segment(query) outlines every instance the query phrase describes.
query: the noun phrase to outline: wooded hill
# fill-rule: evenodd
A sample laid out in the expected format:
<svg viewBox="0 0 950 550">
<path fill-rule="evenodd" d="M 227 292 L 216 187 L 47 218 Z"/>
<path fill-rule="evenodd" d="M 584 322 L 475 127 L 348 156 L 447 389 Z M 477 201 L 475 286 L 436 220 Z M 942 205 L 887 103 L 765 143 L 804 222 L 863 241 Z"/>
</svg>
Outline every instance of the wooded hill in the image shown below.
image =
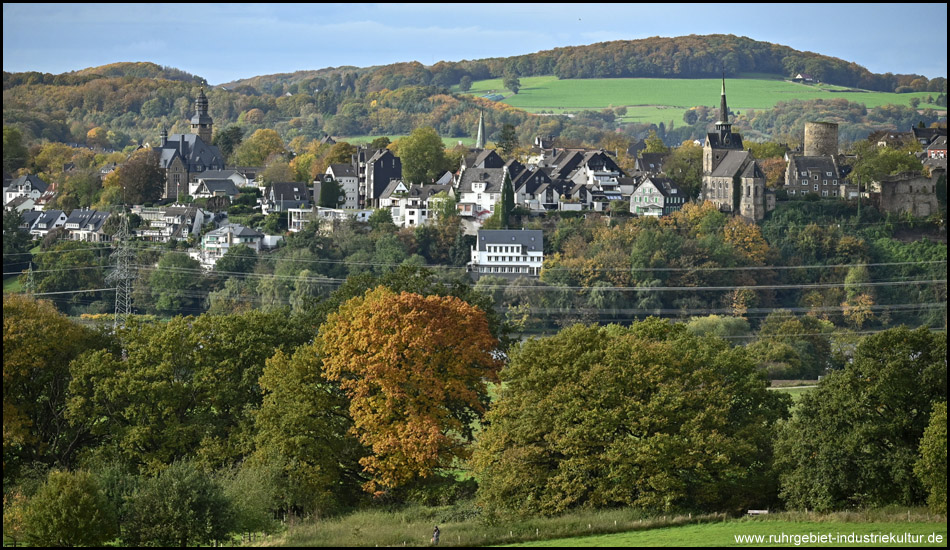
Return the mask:
<svg viewBox="0 0 950 550">
<path fill-rule="evenodd" d="M 822 82 L 876 91 L 946 91 L 946 79 L 910 74 L 876 74 L 855 63 L 811 52 L 804 52 L 785 46 L 732 35 L 690 35 L 682 37 L 654 37 L 637 40 L 607 42 L 590 45 L 558 48 L 520 56 L 453 62 L 441 61 L 428 68 L 417 62 L 400 63 L 363 70 L 350 71 L 345 67 L 330 71 L 333 75 L 362 73 L 353 82 L 359 91 L 372 91 L 409 85 L 427 85 L 450 86 L 458 84 L 464 75 L 476 80 L 501 77 L 508 72 L 520 77 L 552 75 L 562 78 L 708 78 L 723 75 L 733 77 L 741 73 L 767 73 L 789 77 L 799 73 L 806 73 Z M 314 79 L 313 70 L 292 73 L 257 77 L 223 84 L 229 88 L 247 85 L 271 91 L 278 84 L 288 86 Z"/>
<path fill-rule="evenodd" d="M 478 80 L 512 74 L 522 77 L 544 74 L 567 78 L 646 76 L 680 78 L 719 76 L 724 67 L 727 77 L 740 72 L 773 73 L 786 77 L 802 71 L 827 82 L 882 90 L 946 92 L 946 78 L 928 79 L 918 75 L 874 75 L 854 63 L 735 36 L 714 35 L 613 42 L 552 50 L 518 57 L 438 63 L 430 67 L 414 62 L 367 68 L 343 67 L 257 77 L 206 90 L 216 131 L 237 123 L 246 137 L 261 128 L 275 129 L 287 143 L 295 138 L 318 139 L 327 133 L 335 136 L 406 135 L 419 126 L 433 126 L 443 138 L 473 137 L 480 111 L 484 113 L 490 141 L 506 123 L 517 127 L 519 143 L 527 144 L 537 135 L 560 136 L 565 144 L 597 144 L 619 128 L 626 135 L 642 140 L 653 128 L 670 145 L 705 134 L 704 120 L 688 121 L 677 135 L 648 124 L 621 124 L 612 112 L 582 111 L 571 118 L 558 116 L 538 117 L 501 103 L 449 93 L 464 78 Z M 205 78 L 151 63 L 118 63 L 59 75 L 32 72 L 3 74 L 3 124 L 17 127 L 28 144 L 46 140 L 117 149 L 155 140 L 163 127 L 172 133 L 187 132 L 199 86 L 208 88 Z M 867 124 L 902 129 L 919 121 L 911 108 L 904 112 L 867 120 L 843 120 L 855 126 L 842 134 L 860 140 L 870 132 Z M 737 119 L 740 131 L 755 130 L 757 136 L 773 136 L 801 129 L 800 117 L 772 132 L 769 127 L 778 117 L 766 117 L 746 127 Z"/>
</svg>

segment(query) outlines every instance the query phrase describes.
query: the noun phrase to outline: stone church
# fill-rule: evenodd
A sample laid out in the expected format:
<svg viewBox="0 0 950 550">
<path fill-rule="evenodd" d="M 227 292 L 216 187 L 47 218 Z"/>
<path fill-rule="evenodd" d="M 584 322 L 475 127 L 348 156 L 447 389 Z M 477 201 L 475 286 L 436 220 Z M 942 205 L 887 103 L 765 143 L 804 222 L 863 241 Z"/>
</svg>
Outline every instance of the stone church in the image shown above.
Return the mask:
<svg viewBox="0 0 950 550">
<path fill-rule="evenodd" d="M 189 184 L 197 180 L 203 172 L 210 170 L 223 170 L 225 166 L 225 159 L 218 147 L 212 145 L 213 120 L 208 113 L 208 100 L 202 88 L 195 102 L 195 113 L 191 120 L 192 134 L 169 134 L 163 128 L 160 138 L 160 145 L 156 149 L 159 153 L 159 164 L 165 175 L 165 186 L 162 199 L 176 199 L 189 193 Z"/>
<path fill-rule="evenodd" d="M 741 135 L 732 131 L 732 125 L 729 121 L 724 79 L 723 77 L 719 120 L 715 126 L 715 131 L 708 133 L 703 150 L 703 180 L 701 199 L 712 202 L 722 211 L 737 214 L 750 221 L 757 221 L 764 218 L 766 211 L 766 179 L 763 172 L 750 152 L 744 151 Z"/>
</svg>

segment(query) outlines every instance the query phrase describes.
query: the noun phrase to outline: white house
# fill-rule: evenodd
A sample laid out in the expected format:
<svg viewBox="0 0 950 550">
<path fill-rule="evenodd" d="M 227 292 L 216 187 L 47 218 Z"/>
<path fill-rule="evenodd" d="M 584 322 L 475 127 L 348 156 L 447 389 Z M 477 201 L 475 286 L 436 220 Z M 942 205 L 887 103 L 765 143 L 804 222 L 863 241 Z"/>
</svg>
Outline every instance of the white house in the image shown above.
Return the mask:
<svg viewBox="0 0 950 550">
<path fill-rule="evenodd" d="M 350 164 L 331 164 L 327 169 L 326 174 L 332 177 L 341 187 L 346 197 L 341 207 L 345 209 L 357 209 L 359 206 L 359 178 L 355 167 Z M 319 201 L 319 196 L 314 198 Z"/>
<path fill-rule="evenodd" d="M 681 209 L 688 200 L 688 198 L 671 179 L 654 176 L 649 176 L 640 184 L 630 197 L 630 212 L 637 215 L 658 217 L 668 215 Z"/>
<path fill-rule="evenodd" d="M 212 266 L 232 247 L 242 244 L 247 246 L 256 252 L 260 252 L 264 235 L 252 229 L 236 224 L 228 224 L 206 234 L 202 237 L 201 254 L 201 263 Z"/>
<path fill-rule="evenodd" d="M 539 230 L 479 230 L 476 235 L 477 243 L 471 250 L 471 261 L 468 265 L 468 270 L 475 279 L 486 274 L 510 278 L 516 278 L 522 276 L 535 277 L 539 276 L 543 263 L 543 232 Z"/>
</svg>

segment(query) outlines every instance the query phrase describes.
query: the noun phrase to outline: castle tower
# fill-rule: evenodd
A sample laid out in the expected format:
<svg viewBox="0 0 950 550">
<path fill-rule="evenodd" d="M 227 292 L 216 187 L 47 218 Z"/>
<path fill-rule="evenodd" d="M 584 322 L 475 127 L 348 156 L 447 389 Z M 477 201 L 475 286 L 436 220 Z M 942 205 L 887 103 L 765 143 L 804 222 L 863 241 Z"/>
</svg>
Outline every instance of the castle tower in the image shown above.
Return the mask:
<svg viewBox="0 0 950 550">
<path fill-rule="evenodd" d="M 822 122 L 806 122 L 804 133 L 804 156 L 808 157 L 827 156 L 835 156 L 838 152 L 838 126 L 836 123 Z"/>
<path fill-rule="evenodd" d="M 198 135 L 209 146 L 212 142 L 212 137 L 213 121 L 208 112 L 208 100 L 204 93 L 203 88 L 201 88 L 195 102 L 195 113 L 191 120 L 192 133 Z"/>
<path fill-rule="evenodd" d="M 484 149 L 486 144 L 485 141 L 485 128 L 483 119 L 483 115 L 481 112 L 478 125 L 476 141 L 475 147 L 478 149 Z"/>
</svg>

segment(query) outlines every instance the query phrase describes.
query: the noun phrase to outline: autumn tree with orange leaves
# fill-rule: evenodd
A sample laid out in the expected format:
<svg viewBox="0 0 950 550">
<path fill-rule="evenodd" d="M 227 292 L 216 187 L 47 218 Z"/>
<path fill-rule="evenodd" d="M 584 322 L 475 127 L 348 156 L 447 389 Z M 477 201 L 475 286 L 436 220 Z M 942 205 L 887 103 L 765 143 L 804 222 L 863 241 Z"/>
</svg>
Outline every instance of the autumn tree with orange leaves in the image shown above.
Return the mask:
<svg viewBox="0 0 950 550">
<path fill-rule="evenodd" d="M 455 460 L 469 458 L 474 424 L 485 412 L 488 399 L 486 382 L 496 380 L 500 362 L 496 354 L 498 342 L 490 333 L 486 314 L 480 309 L 452 296 L 425 296 L 404 292 L 398 294 L 382 286 L 343 304 L 337 312 L 330 315 L 321 330 L 323 345 L 323 373 L 328 380 L 339 383 L 349 399 L 354 432 L 371 454 L 359 461 L 370 479 L 363 488 L 376 494 L 434 474 L 452 465 Z"/>
</svg>

